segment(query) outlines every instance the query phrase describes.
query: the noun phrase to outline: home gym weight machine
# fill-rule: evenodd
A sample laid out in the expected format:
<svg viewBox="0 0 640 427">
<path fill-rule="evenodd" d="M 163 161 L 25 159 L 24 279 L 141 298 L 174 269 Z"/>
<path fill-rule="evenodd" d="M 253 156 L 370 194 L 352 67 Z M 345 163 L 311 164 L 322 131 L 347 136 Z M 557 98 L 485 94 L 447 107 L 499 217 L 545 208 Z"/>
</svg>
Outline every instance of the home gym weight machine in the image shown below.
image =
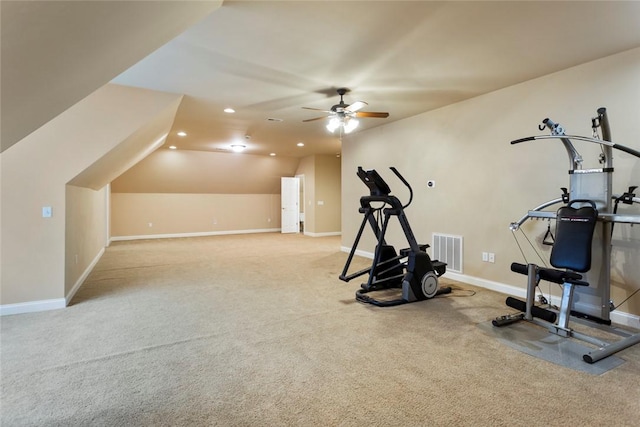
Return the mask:
<svg viewBox="0 0 640 427">
<path fill-rule="evenodd" d="M 429 245 L 417 243 L 404 211 L 413 201 L 413 191 L 407 180 L 393 167 L 389 168 L 408 189 L 410 194 L 409 201 L 404 205 L 396 196 L 392 195 L 389 187 L 376 170 L 368 170 L 358 167 L 357 175 L 369 189 L 370 195 L 361 197 L 359 211 L 364 217 L 342 272 L 339 278 L 346 282 L 368 273 L 368 279 L 356 293 L 356 300 L 383 307 L 392 306 L 428 299 L 437 295 L 452 292 L 450 287 L 438 288 L 438 277 L 445 273 L 447 264 L 430 258 L 426 251 Z M 347 275 L 347 273 L 365 227 L 368 222 L 377 240 L 371 267 Z M 385 237 L 391 216 L 397 218 L 407 240 L 409 247 L 396 252 L 395 248 L 386 242 Z M 401 298 L 392 300 L 381 300 L 365 294 L 369 292 L 395 288 L 402 288 Z"/>
<path fill-rule="evenodd" d="M 510 229 L 515 232 L 530 218 L 556 220 L 556 235 L 551 254 L 550 262 L 554 268 L 546 268 L 530 263 L 526 265 L 517 263 L 511 264 L 511 270 L 527 276 L 527 289 L 525 302 L 509 296 L 505 304 L 521 312 L 496 318 L 492 322 L 494 326 L 504 326 L 520 320 L 526 320 L 547 328 L 552 333 L 565 337 L 572 337 L 594 345 L 598 348 L 582 356 L 586 363 L 594 363 L 625 348 L 640 343 L 640 333 L 633 334 L 615 327 L 607 329 L 622 338 L 611 343 L 573 330 L 569 326 L 570 316 L 591 320 L 600 326 L 611 324 L 610 313 L 614 308 L 610 296 L 612 236 L 614 223 L 640 224 L 640 214 L 618 214 L 618 204 L 632 205 L 640 201 L 634 192 L 637 186 L 632 186 L 620 196 L 612 194 L 613 174 L 613 148 L 639 158 L 640 152 L 622 145 L 611 142 L 611 133 L 606 108 L 600 108 L 592 122 L 593 137 L 566 135 L 563 128 L 547 118 L 538 129 L 551 129 L 551 135 L 534 136 L 511 141 L 512 145 L 534 140 L 555 139 L 562 142 L 569 157 L 570 165 L 570 188 L 562 188 L 562 196 L 544 203 L 531 210 L 519 220 L 510 224 Z M 541 280 L 562 285 L 562 295 L 557 312 L 535 305 L 535 290 Z M 602 150 L 599 158 L 600 168 L 583 169 L 583 159 L 573 145 L 572 140 L 598 144 Z M 556 213 L 544 209 L 557 204 L 564 204 Z M 585 280 L 582 273 L 588 273 L 592 276 Z M 596 230 L 596 220 L 601 225 Z"/>
</svg>

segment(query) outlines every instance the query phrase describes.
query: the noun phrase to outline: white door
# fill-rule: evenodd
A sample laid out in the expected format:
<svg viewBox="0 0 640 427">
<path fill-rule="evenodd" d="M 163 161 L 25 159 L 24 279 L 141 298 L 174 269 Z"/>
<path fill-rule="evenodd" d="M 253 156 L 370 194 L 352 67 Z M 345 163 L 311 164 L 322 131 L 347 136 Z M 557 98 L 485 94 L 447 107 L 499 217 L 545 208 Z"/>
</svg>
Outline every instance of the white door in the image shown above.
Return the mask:
<svg viewBox="0 0 640 427">
<path fill-rule="evenodd" d="M 281 214 L 281 233 L 295 233 L 299 232 L 299 209 L 298 205 L 299 193 L 299 182 L 298 178 L 281 177 L 281 205 L 282 209 Z"/>
</svg>

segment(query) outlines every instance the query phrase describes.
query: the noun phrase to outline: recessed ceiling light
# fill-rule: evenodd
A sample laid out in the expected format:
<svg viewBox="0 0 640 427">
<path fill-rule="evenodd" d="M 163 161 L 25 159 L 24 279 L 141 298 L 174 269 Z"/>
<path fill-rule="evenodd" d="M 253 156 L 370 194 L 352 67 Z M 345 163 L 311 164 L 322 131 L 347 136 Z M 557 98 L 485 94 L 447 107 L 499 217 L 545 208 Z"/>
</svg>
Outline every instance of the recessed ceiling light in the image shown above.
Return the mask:
<svg viewBox="0 0 640 427">
<path fill-rule="evenodd" d="M 177 135 L 181 137 L 183 137 L 187 135 L 187 133 L 183 131 L 179 131 L 178 133 L 177 131 Z"/>
<path fill-rule="evenodd" d="M 176 146 L 172 145 L 168 147 L 168 148 L 172 150 L 176 150 L 177 148 Z"/>
<path fill-rule="evenodd" d="M 275 155 L 276 157 L 276 153 L 270 153 L 270 156 L 274 157 Z"/>
<path fill-rule="evenodd" d="M 298 143 L 297 144 L 298 147 L 303 147 L 304 145 L 304 143 L 302 142 L 300 142 Z"/>
<path fill-rule="evenodd" d="M 225 108 L 223 111 L 226 113 L 235 113 L 235 110 L 232 108 Z"/>
<path fill-rule="evenodd" d="M 246 148 L 246 146 L 241 144 L 232 144 L 231 147 L 232 151 L 239 153 L 240 152 L 244 151 Z"/>
</svg>

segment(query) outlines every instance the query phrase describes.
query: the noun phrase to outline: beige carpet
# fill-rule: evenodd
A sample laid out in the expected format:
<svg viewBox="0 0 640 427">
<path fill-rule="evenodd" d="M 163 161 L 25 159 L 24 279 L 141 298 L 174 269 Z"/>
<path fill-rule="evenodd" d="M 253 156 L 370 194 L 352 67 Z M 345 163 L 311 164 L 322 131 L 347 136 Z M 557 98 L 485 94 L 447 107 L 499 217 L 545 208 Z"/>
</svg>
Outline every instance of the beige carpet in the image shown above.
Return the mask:
<svg viewBox="0 0 640 427">
<path fill-rule="evenodd" d="M 1 322 L 1 426 L 520 426 L 636 426 L 640 417 L 640 345 L 617 354 L 625 363 L 599 376 L 548 363 L 504 345 L 479 325 L 505 312 L 504 295 L 454 282 L 455 291 L 449 296 L 387 309 L 353 302 L 359 282 L 343 283 L 337 279 L 348 254 L 339 252 L 339 238 L 314 238 L 297 235 L 263 234 L 113 243 L 67 309 L 2 317 Z M 370 260 L 356 259 L 353 269 L 366 266 Z"/>
</svg>

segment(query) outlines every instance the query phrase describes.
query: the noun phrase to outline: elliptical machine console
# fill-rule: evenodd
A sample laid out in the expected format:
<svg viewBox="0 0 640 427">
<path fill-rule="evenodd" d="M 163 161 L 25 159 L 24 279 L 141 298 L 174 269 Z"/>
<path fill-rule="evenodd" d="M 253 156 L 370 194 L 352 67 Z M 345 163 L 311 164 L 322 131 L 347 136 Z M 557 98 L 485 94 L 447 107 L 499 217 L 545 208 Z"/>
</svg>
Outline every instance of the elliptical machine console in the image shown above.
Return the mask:
<svg viewBox="0 0 640 427">
<path fill-rule="evenodd" d="M 437 295 L 452 292 L 450 287 L 438 288 L 438 277 L 445 273 L 447 264 L 430 258 L 426 251 L 429 245 L 417 243 L 404 211 L 413 200 L 413 189 L 395 167 L 389 168 L 410 191 L 410 199 L 405 205 L 396 197 L 392 195 L 390 188 L 376 170 L 368 170 L 358 167 L 357 175 L 368 188 L 370 195 L 361 197 L 359 211 L 364 217 L 342 273 L 338 278 L 346 282 L 368 273 L 368 279 L 356 293 L 356 300 L 380 306 L 391 306 L 428 299 Z M 377 239 L 372 266 L 351 274 L 347 273 L 365 227 L 368 222 Z M 385 241 L 385 236 L 391 217 L 397 217 L 410 247 L 398 251 Z M 391 300 L 381 300 L 365 294 L 369 292 L 394 288 L 402 288 L 402 298 Z M 377 207 L 371 206 L 374 202 Z"/>
</svg>

